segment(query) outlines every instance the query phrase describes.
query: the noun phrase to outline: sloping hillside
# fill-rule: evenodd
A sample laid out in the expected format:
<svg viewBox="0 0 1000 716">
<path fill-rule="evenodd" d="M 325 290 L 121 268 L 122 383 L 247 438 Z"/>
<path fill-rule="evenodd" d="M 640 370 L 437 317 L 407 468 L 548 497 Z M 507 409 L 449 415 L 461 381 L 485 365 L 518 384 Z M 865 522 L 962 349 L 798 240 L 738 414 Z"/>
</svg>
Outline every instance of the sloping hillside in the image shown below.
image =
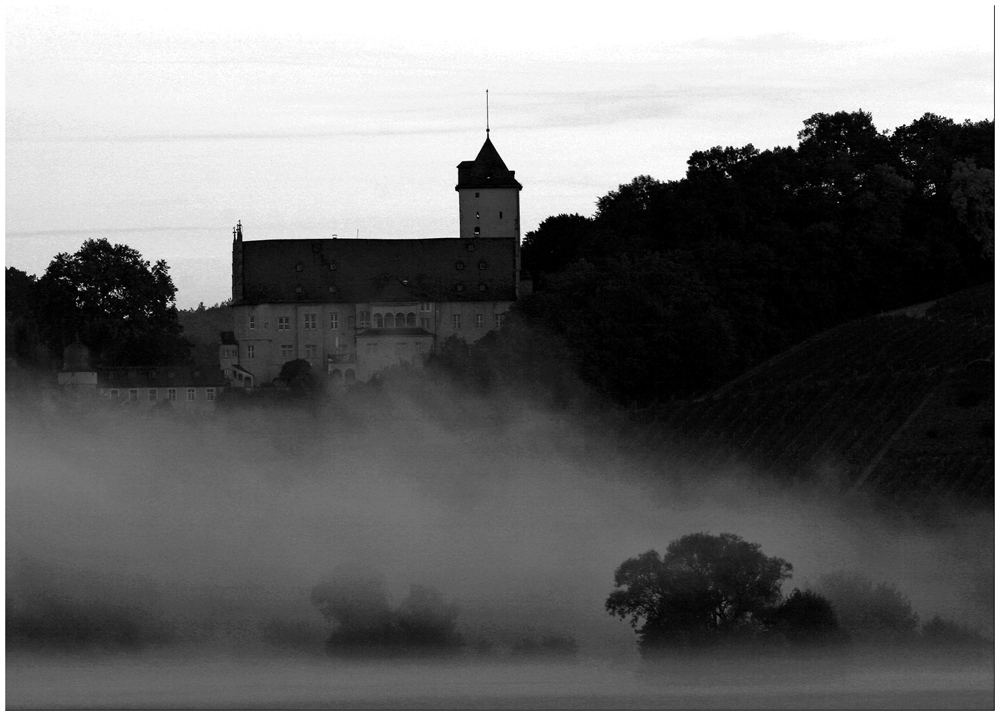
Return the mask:
<svg viewBox="0 0 1000 716">
<path fill-rule="evenodd" d="M 637 440 L 661 440 L 675 444 L 686 459 L 716 464 L 735 459 L 788 479 L 815 479 L 817 475 L 834 476 L 842 489 L 873 492 L 895 503 L 918 509 L 948 499 L 984 507 L 993 505 L 994 435 L 994 337 L 993 284 L 987 284 L 929 303 L 844 324 L 804 342 L 702 399 L 672 402 L 662 408 L 656 434 L 645 434 Z"/>
</svg>

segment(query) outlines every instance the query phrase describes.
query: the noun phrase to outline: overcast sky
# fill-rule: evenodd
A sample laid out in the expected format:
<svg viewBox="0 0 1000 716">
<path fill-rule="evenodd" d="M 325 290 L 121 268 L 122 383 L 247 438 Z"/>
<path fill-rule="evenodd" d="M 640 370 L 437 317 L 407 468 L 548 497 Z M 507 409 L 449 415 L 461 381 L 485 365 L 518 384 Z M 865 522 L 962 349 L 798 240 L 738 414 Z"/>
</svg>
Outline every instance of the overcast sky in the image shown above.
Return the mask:
<svg viewBox="0 0 1000 716">
<path fill-rule="evenodd" d="M 411 238 L 454 236 L 458 234 L 457 163 L 474 158 L 485 138 L 485 89 L 490 89 L 491 139 L 522 185 L 522 232 L 533 230 L 548 216 L 566 212 L 592 215 L 597 198 L 642 173 L 663 180 L 682 178 L 689 154 L 716 145 L 794 146 L 803 121 L 816 112 L 865 109 L 879 128 L 891 130 L 931 111 L 959 121 L 993 118 L 994 9 L 990 3 L 927 5 L 824 3 L 821 10 L 805 10 L 807 4 L 703 4 L 705 10 L 677 13 L 666 3 L 559 3 L 562 12 L 517 3 L 357 3 L 362 8 L 318 10 L 321 4 L 220 4 L 43 8 L 8 4 L 6 14 L 6 264 L 40 276 L 56 252 L 74 252 L 89 236 L 131 245 L 150 260 L 167 259 L 182 308 L 230 298 L 231 227 L 242 219 L 245 239 L 326 237 Z"/>
</svg>

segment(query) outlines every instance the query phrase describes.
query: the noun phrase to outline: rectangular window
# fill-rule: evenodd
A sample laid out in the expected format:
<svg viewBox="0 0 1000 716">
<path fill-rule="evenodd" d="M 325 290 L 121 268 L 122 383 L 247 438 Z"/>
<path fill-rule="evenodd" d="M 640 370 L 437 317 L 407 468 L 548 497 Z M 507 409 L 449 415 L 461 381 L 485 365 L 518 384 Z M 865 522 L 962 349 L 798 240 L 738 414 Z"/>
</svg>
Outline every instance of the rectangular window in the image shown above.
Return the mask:
<svg viewBox="0 0 1000 716">
<path fill-rule="evenodd" d="M 247 358 L 254 358 L 255 351 L 255 347 L 252 345 L 248 345 L 246 348 Z"/>
<path fill-rule="evenodd" d="M 425 350 L 425 347 L 423 343 L 419 342 L 418 341 L 415 345 L 416 353 L 419 354 L 424 354 Z"/>
<path fill-rule="evenodd" d="M 503 213 L 501 210 L 499 213 L 499 218 L 502 219 L 503 217 Z"/>
<path fill-rule="evenodd" d="M 474 234 L 475 236 L 479 236 L 480 234 L 480 228 L 479 226 L 475 226 L 474 229 Z"/>
<path fill-rule="evenodd" d="M 192 401 L 196 400 L 196 388 L 187 388 L 187 400 Z"/>
<path fill-rule="evenodd" d="M 360 328 L 366 328 L 370 327 L 370 312 L 366 311 L 361 311 L 359 318 Z"/>
<path fill-rule="evenodd" d="M 256 326 L 256 318 L 255 314 L 250 314 L 248 318 L 248 327 L 250 330 L 254 330 Z"/>
<path fill-rule="evenodd" d="M 314 358 L 318 357 L 318 346 L 313 344 L 307 344 L 305 347 L 305 358 Z"/>
<path fill-rule="evenodd" d="M 317 314 L 313 313 L 304 314 L 304 330 L 316 330 L 317 326 Z"/>
<path fill-rule="evenodd" d="M 231 369 L 225 367 L 224 371 L 224 375 L 226 378 L 230 378 L 232 374 Z"/>
<path fill-rule="evenodd" d="M 129 400 L 134 402 L 138 401 L 138 389 L 129 389 Z"/>
<path fill-rule="evenodd" d="M 429 330 L 430 328 L 430 319 L 421 317 L 420 320 L 420 326 L 422 329 Z"/>
<path fill-rule="evenodd" d="M 167 392 L 167 400 L 170 402 L 176 402 L 176 388 L 170 388 Z"/>
<path fill-rule="evenodd" d="M 368 342 L 370 343 L 366 343 L 366 349 L 369 354 L 374 354 L 378 352 L 378 343 L 372 342 Z"/>
<path fill-rule="evenodd" d="M 406 352 L 407 342 L 397 342 L 395 346 L 395 351 L 396 355 L 401 355 Z"/>
<path fill-rule="evenodd" d="M 475 327 L 478 329 L 484 328 L 484 314 L 478 313 L 475 316 Z"/>
<path fill-rule="evenodd" d="M 282 344 L 280 348 L 281 352 L 281 358 L 291 358 L 292 354 L 293 346 L 290 344 Z"/>
<path fill-rule="evenodd" d="M 111 389 L 110 392 L 110 397 L 116 399 L 119 397 L 119 389 Z"/>
<path fill-rule="evenodd" d="M 278 317 L 278 331 L 286 330 L 290 330 L 290 317 Z"/>
<path fill-rule="evenodd" d="M 152 388 L 148 390 L 148 400 L 151 402 L 155 402 L 157 399 L 157 389 Z"/>
<path fill-rule="evenodd" d="M 420 305 L 420 311 L 423 312 L 429 312 L 433 309 L 430 302 L 422 302 Z"/>
<path fill-rule="evenodd" d="M 333 312 L 329 314 L 329 329 L 334 330 L 339 329 L 339 313 Z"/>
<path fill-rule="evenodd" d="M 216 398 L 216 388 L 206 388 L 205 392 L 206 394 L 206 399 L 213 402 Z"/>
<path fill-rule="evenodd" d="M 499 313 L 494 315 L 494 328 L 499 330 L 502 326 L 503 314 Z"/>
<path fill-rule="evenodd" d="M 453 314 L 452 319 L 452 324 L 454 330 L 460 330 L 462 326 L 461 314 Z"/>
</svg>

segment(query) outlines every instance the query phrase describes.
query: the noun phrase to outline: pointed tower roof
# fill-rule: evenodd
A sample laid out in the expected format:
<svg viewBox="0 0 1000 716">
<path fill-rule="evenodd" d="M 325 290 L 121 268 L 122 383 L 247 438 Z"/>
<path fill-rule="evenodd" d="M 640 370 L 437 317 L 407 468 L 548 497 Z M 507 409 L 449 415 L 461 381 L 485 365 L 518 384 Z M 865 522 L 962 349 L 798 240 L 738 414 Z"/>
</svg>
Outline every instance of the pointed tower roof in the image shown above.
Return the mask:
<svg viewBox="0 0 1000 716">
<path fill-rule="evenodd" d="M 514 178 L 515 172 L 508 169 L 488 136 L 479 153 L 474 161 L 463 161 L 458 166 L 458 183 L 455 189 L 515 188 L 519 190 L 523 187 Z"/>
</svg>

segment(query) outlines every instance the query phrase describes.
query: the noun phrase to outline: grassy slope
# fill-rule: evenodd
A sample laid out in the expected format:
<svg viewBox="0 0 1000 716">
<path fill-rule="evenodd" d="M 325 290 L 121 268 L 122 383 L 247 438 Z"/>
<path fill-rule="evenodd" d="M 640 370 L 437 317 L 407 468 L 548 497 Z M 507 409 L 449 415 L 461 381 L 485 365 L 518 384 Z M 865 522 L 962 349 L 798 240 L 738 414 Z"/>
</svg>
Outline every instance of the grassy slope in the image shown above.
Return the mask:
<svg viewBox="0 0 1000 716">
<path fill-rule="evenodd" d="M 682 436 L 678 443 L 686 457 L 702 462 L 744 461 L 776 475 L 804 479 L 832 471 L 842 488 L 870 491 L 912 508 L 931 506 L 943 498 L 984 507 L 993 504 L 994 436 L 993 352 L 994 346 L 993 283 L 907 309 L 858 320 L 832 329 L 797 346 L 702 399 L 670 403 L 661 412 L 669 433 Z"/>
</svg>

